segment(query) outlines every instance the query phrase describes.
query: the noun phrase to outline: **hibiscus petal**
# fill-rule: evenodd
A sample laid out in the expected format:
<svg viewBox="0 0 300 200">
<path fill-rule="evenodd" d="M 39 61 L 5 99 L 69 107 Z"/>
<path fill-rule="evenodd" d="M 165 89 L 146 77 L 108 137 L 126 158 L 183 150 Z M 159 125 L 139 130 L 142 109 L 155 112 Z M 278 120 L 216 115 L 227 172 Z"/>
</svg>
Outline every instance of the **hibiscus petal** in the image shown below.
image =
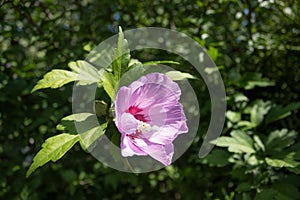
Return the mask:
<svg viewBox="0 0 300 200">
<path fill-rule="evenodd" d="M 121 87 L 118 92 L 116 97 L 115 106 L 116 124 L 118 128 L 120 126 L 119 121 L 120 123 L 120 118 L 123 112 L 124 113 L 128 109 L 129 101 L 131 93 L 131 90 L 129 88 L 125 87 Z"/>
<path fill-rule="evenodd" d="M 148 134 L 148 140 L 152 142 L 153 143 L 160 144 L 164 144 L 172 142 L 176 137 L 178 134 L 178 129 L 175 128 L 171 126 L 164 126 L 166 127 L 161 127 L 157 129 L 159 130 L 153 131 L 151 135 Z"/>
<path fill-rule="evenodd" d="M 174 127 L 178 129 L 179 134 L 182 133 L 188 132 L 188 128 L 186 122 L 186 117 L 183 110 L 181 103 L 178 102 L 177 104 L 169 108 L 169 109 L 167 112 L 167 116 L 166 120 L 165 125 L 169 126 L 169 125 Z"/>
<path fill-rule="evenodd" d="M 141 109 L 145 112 L 147 113 L 152 106 L 155 105 L 167 106 L 171 106 L 177 103 L 178 99 L 176 95 L 170 90 L 166 87 L 162 85 L 151 83 L 152 84 L 147 84 L 140 87 L 133 92 L 130 99 L 129 104 L 132 105 L 136 106 Z"/>
<path fill-rule="evenodd" d="M 134 144 L 132 140 L 130 139 L 131 138 L 125 135 L 122 135 L 121 140 L 121 155 L 125 157 L 136 155 L 147 155 L 147 153 L 146 153 Z"/>
<path fill-rule="evenodd" d="M 128 113 L 123 113 L 121 116 L 120 121 L 118 125 L 118 127 L 119 131 L 123 134 L 129 134 L 127 135 L 134 134 L 135 134 L 138 127 L 138 122 L 134 117 L 134 116 Z"/>
<path fill-rule="evenodd" d="M 150 156 L 156 160 L 160 162 L 166 166 L 168 166 L 172 163 L 172 159 L 174 152 L 174 147 L 172 143 L 168 143 L 170 144 L 162 145 L 155 145 L 157 144 L 150 145 L 146 147 L 142 147 L 142 150 L 148 154 Z"/>
<path fill-rule="evenodd" d="M 163 74 L 154 72 L 156 73 L 151 73 L 144 76 L 137 80 L 139 82 L 143 83 L 144 85 L 149 84 L 155 84 L 162 85 L 166 87 L 179 99 L 180 95 L 181 95 L 181 91 L 178 85 L 178 84 L 173 81 L 167 76 Z M 131 87 L 130 85 L 129 87 Z"/>
<path fill-rule="evenodd" d="M 149 117 L 146 117 L 151 121 L 147 122 L 152 126 L 156 126 L 160 127 L 166 124 L 167 118 L 167 113 L 165 109 L 164 110 L 164 106 L 160 105 L 154 105 L 148 110 L 147 114 L 145 111 L 141 112 L 143 114 Z"/>
</svg>

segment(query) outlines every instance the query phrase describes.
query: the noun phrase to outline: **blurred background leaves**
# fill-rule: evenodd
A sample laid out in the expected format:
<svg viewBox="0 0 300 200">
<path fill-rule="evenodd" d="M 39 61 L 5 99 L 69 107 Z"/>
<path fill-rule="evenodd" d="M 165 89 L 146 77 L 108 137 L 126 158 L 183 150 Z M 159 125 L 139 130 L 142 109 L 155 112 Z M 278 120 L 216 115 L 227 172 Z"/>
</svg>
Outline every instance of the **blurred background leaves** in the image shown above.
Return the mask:
<svg viewBox="0 0 300 200">
<path fill-rule="evenodd" d="M 300 145 L 297 132 L 300 128 L 299 120 L 300 68 L 300 2 L 296 0 L 281 1 L 263 0 L 253 1 L 245 0 L 193 1 L 183 0 L 159 0 L 145 1 L 101 0 L 65 1 L 47 0 L 25 1 L 0 1 L 0 4 L 0 131 L 0 197 L 6 199 L 122 199 L 126 198 L 141 199 L 208 199 L 297 199 L 299 195 L 299 175 Z M 30 93 L 37 80 L 52 69 L 67 69 L 67 64 L 72 61 L 83 59 L 93 47 L 118 31 L 118 26 L 122 26 L 124 31 L 133 28 L 149 26 L 170 28 L 187 34 L 205 48 L 218 66 L 226 87 L 228 108 L 223 136 L 247 147 L 227 149 L 228 143 L 219 144 L 209 155 L 202 160 L 197 157 L 202 138 L 206 132 L 210 117 L 210 103 L 207 89 L 201 81 L 191 79 L 192 86 L 197 89 L 201 113 L 200 131 L 188 151 L 170 167 L 152 173 L 136 175 L 119 172 L 105 166 L 83 151 L 77 143 L 59 162 L 49 164 L 38 170 L 29 178 L 25 178 L 26 171 L 45 139 L 58 134 L 56 128 L 61 118 L 71 113 L 71 84 L 57 90 L 48 89 Z M 156 60 L 171 60 L 180 61 L 183 65 L 174 65 L 175 69 L 190 73 L 200 78 L 189 64 L 166 52 L 150 50 L 133 52 L 133 56 L 143 61 Z"/>
</svg>

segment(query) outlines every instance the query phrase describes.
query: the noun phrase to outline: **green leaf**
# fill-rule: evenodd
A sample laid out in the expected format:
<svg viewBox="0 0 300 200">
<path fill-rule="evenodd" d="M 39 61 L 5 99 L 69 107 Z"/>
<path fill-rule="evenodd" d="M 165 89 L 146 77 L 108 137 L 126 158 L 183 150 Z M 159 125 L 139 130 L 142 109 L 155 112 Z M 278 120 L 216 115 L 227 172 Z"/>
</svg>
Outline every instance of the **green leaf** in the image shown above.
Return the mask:
<svg viewBox="0 0 300 200">
<path fill-rule="evenodd" d="M 108 106 L 107 103 L 102 100 L 101 101 L 99 100 L 95 100 L 95 110 L 96 114 L 98 117 L 103 116 L 105 116 L 107 113 Z"/>
<path fill-rule="evenodd" d="M 265 147 L 262 141 L 258 135 L 254 135 L 253 138 L 255 142 L 254 145 L 258 148 L 256 149 L 261 149 L 259 150 L 265 151 Z"/>
<path fill-rule="evenodd" d="M 75 121 L 79 123 L 79 122 L 83 122 L 86 126 L 89 116 L 90 117 L 94 115 L 91 113 L 76 113 L 78 114 L 73 114 L 63 118 L 62 120 L 61 118 L 61 123 L 57 125 L 56 130 L 66 131 L 73 134 L 77 134 L 77 131 L 74 122 Z"/>
<path fill-rule="evenodd" d="M 120 81 L 119 85 L 122 86 L 126 85 L 127 86 L 131 84 L 134 81 L 138 79 L 142 76 L 143 76 L 145 72 L 145 68 L 143 66 L 140 62 L 135 62 L 137 63 L 133 63 L 124 74 L 120 80 Z"/>
<path fill-rule="evenodd" d="M 266 115 L 270 109 L 271 108 L 270 103 L 269 101 L 265 102 L 261 100 L 256 100 L 250 112 L 250 120 L 254 127 L 255 127 L 261 124 L 264 118 L 264 115 Z"/>
<path fill-rule="evenodd" d="M 174 81 L 176 81 L 188 79 L 198 79 L 198 78 L 188 73 L 184 73 L 179 71 L 170 71 L 166 73 L 167 76 Z"/>
<path fill-rule="evenodd" d="M 297 132 L 293 131 L 289 131 L 286 129 L 281 129 L 283 130 L 278 130 L 271 132 L 265 142 L 267 151 L 271 153 L 271 154 L 276 150 L 280 151 L 285 148 L 288 147 L 293 144 L 298 134 Z"/>
<path fill-rule="evenodd" d="M 43 76 L 43 79 L 39 80 L 37 84 L 34 87 L 31 92 L 33 92 L 40 89 L 47 88 L 58 88 L 64 85 L 73 81 L 77 80 L 77 74 L 73 72 L 65 70 L 55 69 L 47 73 Z"/>
<path fill-rule="evenodd" d="M 247 182 L 242 182 L 244 183 L 241 183 L 237 186 L 236 191 L 239 192 L 245 192 L 251 190 L 251 184 Z"/>
<path fill-rule="evenodd" d="M 143 66 L 149 66 L 161 64 L 174 64 L 178 65 L 181 63 L 174 61 L 170 61 L 166 60 L 164 61 L 151 61 L 143 63 Z"/>
<path fill-rule="evenodd" d="M 205 157 L 200 159 L 200 162 L 204 164 L 208 164 L 209 166 L 213 166 L 222 167 L 227 165 L 230 164 L 229 159 L 232 155 L 226 151 L 221 149 L 214 149 Z"/>
<path fill-rule="evenodd" d="M 116 91 L 115 91 L 117 87 L 118 82 L 117 81 L 114 75 L 111 73 L 105 70 L 103 70 L 102 73 L 101 78 L 102 84 L 104 88 L 104 89 L 109 96 L 114 102 L 115 99 Z"/>
<path fill-rule="evenodd" d="M 51 160 L 51 161 L 55 162 L 63 156 L 75 143 L 79 141 L 79 136 L 65 133 L 63 134 L 57 135 L 49 138 L 42 144 L 42 148 L 36 155 L 33 160 L 33 162 L 28 170 L 25 177 L 29 177 L 38 167 L 42 166 Z"/>
<path fill-rule="evenodd" d="M 224 137 L 218 137 L 216 145 L 222 147 L 228 147 L 228 151 L 230 152 L 237 153 L 254 153 L 255 151 L 253 147 L 253 141 L 251 137 L 247 135 L 248 134 L 244 132 L 239 130 L 235 130 L 231 132 L 231 136 L 233 137 L 222 136 Z"/>
<path fill-rule="evenodd" d="M 267 124 L 284 118 L 288 116 L 292 113 L 292 111 L 296 110 L 300 108 L 300 102 L 293 102 L 295 103 L 290 103 L 290 104 L 284 107 L 282 106 L 276 106 L 272 108 L 266 117 L 266 122 Z"/>
<path fill-rule="evenodd" d="M 291 152 L 287 153 L 283 152 L 282 153 L 281 155 L 270 157 L 272 158 L 267 157 L 265 158 L 265 162 L 270 166 L 277 168 L 286 168 L 290 171 L 294 173 L 299 174 L 300 172 L 299 167 L 300 169 L 300 162 L 296 161 L 296 152 Z"/>
<path fill-rule="evenodd" d="M 98 83 L 100 79 L 100 74 L 98 70 L 88 63 L 85 61 L 79 60 L 75 62 L 71 62 L 67 65 L 73 70 L 71 71 L 63 70 L 59 69 L 55 69 L 49 72 L 44 75 L 43 79 L 39 80 L 37 84 L 34 87 L 31 92 L 33 92 L 40 89 L 49 88 L 57 88 L 61 87 L 66 84 L 74 81 L 78 81 L 76 85 L 86 85 L 94 83 Z"/>
<path fill-rule="evenodd" d="M 77 60 L 79 61 L 68 63 L 69 68 L 74 72 L 78 74 L 76 78 L 77 82 L 77 85 L 86 85 L 94 83 L 98 83 L 100 79 L 100 72 L 92 65 L 86 61 L 82 60 Z"/>
<path fill-rule="evenodd" d="M 278 183 L 263 189 L 263 190 L 257 193 L 254 199 L 255 200 L 263 200 L 267 199 L 278 200 L 286 200 L 299 199 L 300 193 L 296 187 L 290 184 L 280 183 Z"/>
<path fill-rule="evenodd" d="M 213 47 L 210 46 L 207 52 L 210 57 L 213 61 L 216 61 L 218 57 L 218 53 L 219 54 L 217 49 Z"/>
<path fill-rule="evenodd" d="M 114 51 L 113 54 L 113 60 L 112 65 L 113 73 L 116 79 L 119 80 L 122 75 L 126 70 L 129 64 L 130 60 L 130 50 L 128 47 L 128 43 L 126 39 L 124 39 L 124 35 L 122 31 L 121 27 L 119 27 L 118 46 Z"/>
<path fill-rule="evenodd" d="M 90 152 L 95 146 L 95 141 L 101 137 L 105 132 L 105 130 L 107 127 L 107 123 L 104 123 L 99 126 L 93 128 L 81 134 L 80 135 L 80 142 L 81 146 L 84 150 L 88 149 Z"/>
<path fill-rule="evenodd" d="M 287 157 L 282 159 L 270 158 L 265 158 L 266 163 L 270 166 L 278 168 L 283 168 L 283 167 L 287 168 L 291 167 L 289 168 L 294 168 L 298 166 L 299 166 L 300 163 L 292 159 L 288 156 Z"/>
<path fill-rule="evenodd" d="M 241 113 L 237 112 L 235 112 L 228 110 L 226 113 L 226 117 L 232 122 L 234 123 L 240 121 L 241 119 Z"/>
<path fill-rule="evenodd" d="M 238 83 L 238 85 L 242 87 L 247 90 L 253 89 L 255 87 L 261 87 L 274 86 L 275 84 L 275 82 L 271 81 L 267 78 L 262 78 L 262 74 L 260 73 L 247 73 L 246 75 L 242 77 Z"/>
</svg>

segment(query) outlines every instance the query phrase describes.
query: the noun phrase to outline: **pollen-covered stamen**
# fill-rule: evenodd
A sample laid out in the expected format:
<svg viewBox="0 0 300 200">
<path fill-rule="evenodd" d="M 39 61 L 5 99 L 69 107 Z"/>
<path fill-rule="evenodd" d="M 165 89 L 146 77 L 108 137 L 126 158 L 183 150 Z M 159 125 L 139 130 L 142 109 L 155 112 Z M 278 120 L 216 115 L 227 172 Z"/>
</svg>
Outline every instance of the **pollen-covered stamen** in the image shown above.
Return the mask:
<svg viewBox="0 0 300 200">
<path fill-rule="evenodd" d="M 141 132 L 141 133 L 145 132 L 149 132 L 151 129 L 151 125 L 148 124 L 142 121 L 139 121 L 138 119 L 138 123 L 137 132 Z"/>
</svg>

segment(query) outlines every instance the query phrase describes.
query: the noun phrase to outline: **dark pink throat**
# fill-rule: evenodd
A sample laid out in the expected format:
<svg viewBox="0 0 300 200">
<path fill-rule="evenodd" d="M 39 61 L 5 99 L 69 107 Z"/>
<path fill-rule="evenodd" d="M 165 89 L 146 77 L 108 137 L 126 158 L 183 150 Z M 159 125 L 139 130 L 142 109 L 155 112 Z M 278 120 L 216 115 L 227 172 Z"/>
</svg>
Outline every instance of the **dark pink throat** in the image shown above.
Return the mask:
<svg viewBox="0 0 300 200">
<path fill-rule="evenodd" d="M 147 121 L 144 116 L 144 115 L 139 113 L 142 111 L 144 111 L 136 106 L 130 106 L 128 110 L 129 113 L 133 115 L 136 119 L 140 121 L 145 122 Z"/>
</svg>

